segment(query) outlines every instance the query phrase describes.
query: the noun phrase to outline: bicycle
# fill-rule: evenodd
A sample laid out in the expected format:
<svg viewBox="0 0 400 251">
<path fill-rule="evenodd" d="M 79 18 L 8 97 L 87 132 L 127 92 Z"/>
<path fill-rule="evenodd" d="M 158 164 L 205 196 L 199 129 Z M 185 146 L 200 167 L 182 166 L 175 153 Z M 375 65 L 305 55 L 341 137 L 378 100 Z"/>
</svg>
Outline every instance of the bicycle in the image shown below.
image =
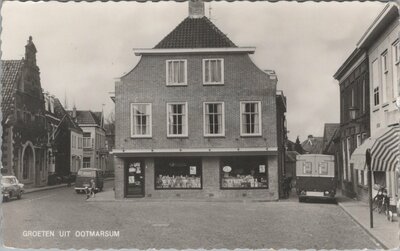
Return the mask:
<svg viewBox="0 0 400 251">
<path fill-rule="evenodd" d="M 93 198 L 94 198 L 95 195 L 94 190 L 94 189 L 87 186 L 85 186 L 85 189 L 86 199 Z"/>
</svg>

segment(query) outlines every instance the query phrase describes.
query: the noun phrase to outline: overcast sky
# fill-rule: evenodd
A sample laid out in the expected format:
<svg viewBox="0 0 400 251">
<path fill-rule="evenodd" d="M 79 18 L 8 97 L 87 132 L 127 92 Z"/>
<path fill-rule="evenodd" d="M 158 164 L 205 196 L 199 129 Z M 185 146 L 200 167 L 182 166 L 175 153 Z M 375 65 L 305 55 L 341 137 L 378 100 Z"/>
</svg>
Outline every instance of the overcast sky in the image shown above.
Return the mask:
<svg viewBox="0 0 400 251">
<path fill-rule="evenodd" d="M 188 15 L 188 4 L 171 2 L 150 3 L 120 2 L 97 3 L 17 2 L 3 2 L 1 14 L 3 18 L 1 40 L 2 59 L 21 59 L 24 55 L 24 48 L 28 38 L 31 34 L 37 49 L 37 62 L 41 72 L 41 87 L 57 96 L 63 104 L 66 92 L 69 108 L 75 103 L 78 109 L 90 109 L 94 111 L 101 111 L 103 103 L 107 115 L 115 108 L 109 97 L 109 92 L 114 90 L 114 80 L 132 69 L 140 59 L 133 52 L 133 48 L 152 48 L 181 22 Z M 260 68 L 276 70 L 278 77 L 278 89 L 283 90 L 287 98 L 287 120 L 290 140 L 295 140 L 298 135 L 302 141 L 310 134 L 322 137 L 324 122 L 339 122 L 339 88 L 332 76 L 354 49 L 356 44 L 373 20 L 384 7 L 384 3 L 365 2 L 337 3 L 247 2 L 223 2 L 206 3 L 207 15 L 211 4 L 211 19 L 237 46 L 256 46 L 256 52 L 251 57 Z"/>
</svg>

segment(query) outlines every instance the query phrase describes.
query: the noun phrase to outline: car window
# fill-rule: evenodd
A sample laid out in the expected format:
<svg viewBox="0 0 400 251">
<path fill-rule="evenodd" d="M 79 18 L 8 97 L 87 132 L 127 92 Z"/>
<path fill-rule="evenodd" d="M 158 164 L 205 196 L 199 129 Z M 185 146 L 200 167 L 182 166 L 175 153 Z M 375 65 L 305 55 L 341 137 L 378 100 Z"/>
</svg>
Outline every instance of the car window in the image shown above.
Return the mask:
<svg viewBox="0 0 400 251">
<path fill-rule="evenodd" d="M 88 170 L 81 170 L 78 172 L 78 176 L 83 177 L 96 177 L 96 171 Z"/>
<path fill-rule="evenodd" d="M 2 183 L 5 184 L 15 184 L 15 180 L 12 178 L 8 178 L 10 177 L 4 178 L 4 176 L 1 180 Z"/>
</svg>

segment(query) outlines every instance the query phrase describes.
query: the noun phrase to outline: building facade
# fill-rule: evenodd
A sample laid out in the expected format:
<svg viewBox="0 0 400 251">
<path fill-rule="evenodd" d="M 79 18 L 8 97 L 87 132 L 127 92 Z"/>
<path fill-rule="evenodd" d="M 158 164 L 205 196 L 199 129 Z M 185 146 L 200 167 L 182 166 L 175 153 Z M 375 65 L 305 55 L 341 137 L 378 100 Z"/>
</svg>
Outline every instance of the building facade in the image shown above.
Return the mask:
<svg viewBox="0 0 400 251">
<path fill-rule="evenodd" d="M 367 188 L 367 174 L 364 170 L 356 169 L 350 164 L 350 158 L 355 149 L 361 145 L 370 135 L 370 116 L 369 75 L 368 58 L 366 52 L 362 50 L 356 49 L 334 75 L 335 79 L 339 81 L 340 95 L 340 136 L 339 159 L 339 168 L 338 173 L 342 192 L 349 197 L 367 200 L 368 193 Z M 350 113 L 351 109 L 355 111 L 355 117 L 351 118 Z"/>
<path fill-rule="evenodd" d="M 96 168 L 100 169 L 105 172 L 107 169 L 107 161 L 109 154 L 109 152 L 106 146 L 106 133 L 104 128 L 103 117 L 103 112 L 98 112 L 86 111 L 78 110 L 74 107 L 72 111 L 68 111 L 69 115 L 72 119 L 79 127 L 83 133 L 82 144 L 83 152 L 82 163 L 82 168 Z M 71 139 L 73 137 L 78 137 L 78 135 L 71 135 Z M 79 144 L 78 147 L 79 150 Z"/>
<path fill-rule="evenodd" d="M 46 123 L 44 99 L 41 87 L 39 68 L 36 63 L 36 48 L 30 36 L 28 42 L 25 48 L 25 58 L 21 60 L 2 60 L 2 79 L 2 125 L 3 129 L 2 140 L 2 173 L 6 175 L 15 175 L 19 181 L 29 187 L 46 185 L 50 166 L 47 159 L 48 139 L 48 128 Z"/>
<path fill-rule="evenodd" d="M 260 70 L 251 60 L 249 54 L 254 52 L 254 48 L 238 47 L 208 19 L 204 15 L 204 4 L 200 1 L 189 1 L 189 16 L 152 49 L 143 49 L 134 51 L 141 59 L 134 69 L 120 79 L 115 85 L 115 148 L 113 152 L 115 164 L 115 195 L 117 199 L 129 197 L 145 197 L 161 198 L 182 197 L 191 198 L 252 197 L 274 200 L 279 198 L 279 176 L 281 172 L 284 158 L 278 150 L 279 142 L 278 130 L 284 130 L 283 114 L 286 109 L 286 100 L 282 94 L 277 96 L 277 78 L 273 72 Z M 277 102 L 284 102 L 284 109 L 277 109 Z M 281 132 L 280 137 L 285 137 L 285 132 Z M 278 124 L 278 116 L 282 123 Z"/>
</svg>

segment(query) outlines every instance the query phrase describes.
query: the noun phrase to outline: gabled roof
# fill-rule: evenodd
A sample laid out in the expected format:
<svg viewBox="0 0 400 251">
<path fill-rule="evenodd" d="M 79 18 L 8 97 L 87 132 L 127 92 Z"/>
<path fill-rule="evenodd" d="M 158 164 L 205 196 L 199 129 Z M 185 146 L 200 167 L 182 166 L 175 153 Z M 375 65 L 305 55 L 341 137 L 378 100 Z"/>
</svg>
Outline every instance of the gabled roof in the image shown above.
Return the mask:
<svg viewBox="0 0 400 251">
<path fill-rule="evenodd" d="M 79 126 L 71 117 L 67 111 L 65 110 L 60 101 L 58 98 L 55 98 L 54 101 L 54 112 L 57 117 L 58 118 L 62 120 L 63 119 L 67 119 L 70 121 L 69 125 L 70 127 L 79 131 L 83 131 L 82 130 Z M 62 123 L 62 122 L 63 121 L 59 122 Z"/>
<path fill-rule="evenodd" d="M 16 82 L 23 66 L 24 60 L 1 60 L 2 76 L 1 75 L 2 91 L 2 95 L 1 110 L 3 114 L 3 120 L 8 118 L 7 117 L 11 111 L 12 105 L 14 101 L 13 99 L 14 92 L 16 89 Z"/>
<path fill-rule="evenodd" d="M 210 21 L 207 17 L 197 18 L 193 18 L 187 17 L 171 32 L 154 47 L 155 49 L 178 48 L 210 48 L 233 47 L 237 47 L 231 40 Z"/>
<path fill-rule="evenodd" d="M 309 138 L 301 143 L 302 148 L 309 154 L 322 154 L 323 150 L 323 145 L 324 147 L 323 141 L 323 137 L 314 137 L 311 135 L 310 134 Z"/>
<path fill-rule="evenodd" d="M 96 124 L 99 126 L 101 126 L 101 112 L 93 112 L 89 110 L 90 111 L 83 111 L 77 110 L 76 113 L 76 120 L 79 125 L 91 125 Z M 72 118 L 72 111 L 68 111 L 68 113 Z"/>
<path fill-rule="evenodd" d="M 324 146 L 323 153 L 328 154 L 333 154 L 335 150 L 334 148 L 335 146 L 334 141 L 337 136 L 338 136 L 340 128 L 340 124 L 338 123 L 326 123 L 324 129 L 324 136 L 323 140 L 324 142 Z"/>
</svg>

